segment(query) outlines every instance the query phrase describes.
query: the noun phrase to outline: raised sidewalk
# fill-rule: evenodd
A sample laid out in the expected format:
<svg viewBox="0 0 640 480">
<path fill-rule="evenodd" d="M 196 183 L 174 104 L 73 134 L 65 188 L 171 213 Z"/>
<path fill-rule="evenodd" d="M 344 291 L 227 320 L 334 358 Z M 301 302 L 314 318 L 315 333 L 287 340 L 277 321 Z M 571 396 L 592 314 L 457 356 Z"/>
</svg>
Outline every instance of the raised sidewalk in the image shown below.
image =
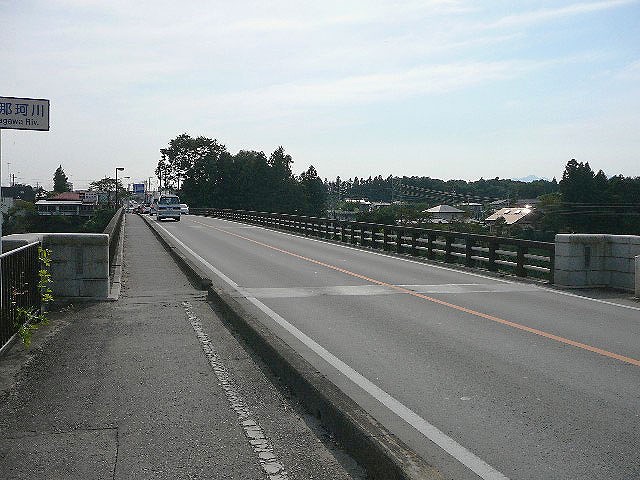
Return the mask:
<svg viewBox="0 0 640 480">
<path fill-rule="evenodd" d="M 312 418 L 305 416 L 293 399 L 286 398 L 274 387 L 258 359 L 252 357 L 227 330 L 205 299 L 205 293 L 193 287 L 139 216 L 126 215 L 122 295 L 118 301 L 83 305 L 52 314 L 52 324 L 35 333 L 33 346 L 27 351 L 18 343 L 0 361 L 0 478 L 5 479 L 269 479 L 354 479 L 363 477 L 362 470 L 337 448 Z"/>
</svg>

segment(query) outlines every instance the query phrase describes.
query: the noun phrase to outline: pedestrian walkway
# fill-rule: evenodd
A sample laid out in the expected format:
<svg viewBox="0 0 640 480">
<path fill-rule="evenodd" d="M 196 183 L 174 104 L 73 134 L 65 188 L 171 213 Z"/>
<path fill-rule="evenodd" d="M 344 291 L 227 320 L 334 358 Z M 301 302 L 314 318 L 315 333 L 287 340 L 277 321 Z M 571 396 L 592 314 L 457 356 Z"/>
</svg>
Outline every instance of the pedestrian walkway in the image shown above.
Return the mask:
<svg viewBox="0 0 640 480">
<path fill-rule="evenodd" d="M 194 288 L 138 215 L 126 215 L 123 286 L 119 301 L 72 307 L 70 311 L 53 314 L 52 326 L 36 333 L 32 350 L 25 356 L 23 347 L 16 345 L 0 362 L 1 381 L 0 400 L 0 479 L 274 479 L 362 479 L 361 470 L 335 447 L 313 420 L 304 416 L 292 399 L 285 398 L 270 382 L 267 371 L 228 331 L 205 300 L 204 293 Z M 22 363 L 14 379 L 8 365 Z"/>
</svg>

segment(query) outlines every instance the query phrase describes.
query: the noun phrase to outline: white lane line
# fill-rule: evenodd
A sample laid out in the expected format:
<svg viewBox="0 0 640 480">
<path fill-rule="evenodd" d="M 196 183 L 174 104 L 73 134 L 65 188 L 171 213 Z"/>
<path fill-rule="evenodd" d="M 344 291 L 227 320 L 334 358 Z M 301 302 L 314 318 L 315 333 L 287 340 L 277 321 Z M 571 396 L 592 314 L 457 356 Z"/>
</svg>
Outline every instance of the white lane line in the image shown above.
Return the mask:
<svg viewBox="0 0 640 480">
<path fill-rule="evenodd" d="M 249 301 L 266 314 L 279 325 L 291 334 L 337 370 L 420 433 L 484 480 L 509 480 L 507 477 L 470 451 L 383 390 L 324 348 L 257 299 L 249 296 L 242 295 Z M 191 249 L 165 228 L 159 225 L 166 233 L 188 252 L 241 295 L 241 290 L 236 283 Z"/>
<path fill-rule="evenodd" d="M 521 284 L 512 280 L 497 278 L 479 273 L 470 272 L 454 269 L 444 266 L 436 265 L 398 256 L 391 256 L 382 252 L 377 252 L 326 241 L 322 239 L 304 237 L 291 233 L 275 230 L 260 226 L 254 226 L 254 228 L 261 229 L 270 232 L 305 240 L 322 243 L 326 245 L 331 245 L 345 249 L 402 261 L 419 265 L 426 267 L 443 270 L 464 275 L 472 276 L 509 284 L 516 285 Z M 535 284 L 530 284 L 531 287 L 550 293 L 571 297 L 611 306 L 619 307 L 631 310 L 640 311 L 640 307 L 618 303 L 611 301 L 588 297 Z M 242 223 L 215 217 L 201 217 L 204 218 L 214 218 L 217 220 L 234 224 L 242 224 Z"/>
<path fill-rule="evenodd" d="M 391 295 L 406 295 L 407 293 L 389 286 L 368 284 L 366 285 L 359 285 L 303 287 L 267 287 L 241 288 L 244 295 L 262 299 L 267 298 L 297 298 L 323 296 L 368 296 Z M 397 285 L 421 294 L 465 294 L 488 293 L 518 293 L 534 289 L 526 285 L 480 284 L 437 284 L 435 285 Z"/>
<path fill-rule="evenodd" d="M 252 416 L 249 408 L 241 395 L 237 386 L 211 343 L 190 303 L 186 301 L 182 303 L 187 319 L 191 324 L 206 356 L 224 392 L 231 407 L 236 413 L 241 424 L 248 442 L 256 455 L 258 461 L 270 480 L 288 480 L 288 475 L 283 465 L 278 459 L 271 444 L 256 419 Z"/>
</svg>

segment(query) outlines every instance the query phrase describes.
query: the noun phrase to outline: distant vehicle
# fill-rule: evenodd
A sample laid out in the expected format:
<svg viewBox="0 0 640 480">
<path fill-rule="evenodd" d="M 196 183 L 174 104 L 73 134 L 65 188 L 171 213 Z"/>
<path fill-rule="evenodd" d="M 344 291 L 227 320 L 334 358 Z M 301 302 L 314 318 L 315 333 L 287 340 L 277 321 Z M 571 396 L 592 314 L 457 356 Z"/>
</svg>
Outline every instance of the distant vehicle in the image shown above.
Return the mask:
<svg viewBox="0 0 640 480">
<path fill-rule="evenodd" d="M 180 204 L 180 211 L 182 215 L 188 215 L 189 213 L 189 208 L 187 204 Z"/>
<path fill-rule="evenodd" d="M 181 209 L 180 204 L 180 200 L 178 196 L 170 194 L 164 194 L 159 197 L 156 205 L 156 217 L 158 221 L 167 218 L 172 218 L 177 221 L 180 221 Z"/>
</svg>

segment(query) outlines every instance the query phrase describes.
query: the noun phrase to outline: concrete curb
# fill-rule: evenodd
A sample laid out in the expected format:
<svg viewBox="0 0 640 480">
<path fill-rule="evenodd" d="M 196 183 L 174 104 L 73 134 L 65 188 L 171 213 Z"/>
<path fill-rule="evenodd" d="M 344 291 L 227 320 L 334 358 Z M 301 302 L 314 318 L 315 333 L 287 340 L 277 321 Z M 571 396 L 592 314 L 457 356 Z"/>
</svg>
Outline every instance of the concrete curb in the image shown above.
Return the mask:
<svg viewBox="0 0 640 480">
<path fill-rule="evenodd" d="M 142 215 L 147 224 L 184 271 L 204 290 L 208 290 L 208 296 L 223 312 L 222 318 L 234 328 L 290 390 L 294 392 L 306 409 L 319 419 L 335 436 L 345 450 L 367 470 L 368 478 L 383 480 L 434 480 L 442 478 L 435 468 L 429 465 L 406 445 L 388 431 L 349 397 L 327 379 L 291 347 L 265 327 L 253 314 L 250 304 L 224 288 L 214 285 L 208 273 L 189 255 L 174 244 L 153 222 Z"/>
<path fill-rule="evenodd" d="M 124 249 L 124 239 L 126 218 L 126 214 L 123 214 L 120 229 L 120 233 L 118 237 L 118 244 L 116 252 L 116 257 L 113 263 L 113 275 L 111 279 L 110 290 L 108 300 L 113 301 L 117 301 L 121 293 L 122 279 L 123 253 Z"/>
</svg>

